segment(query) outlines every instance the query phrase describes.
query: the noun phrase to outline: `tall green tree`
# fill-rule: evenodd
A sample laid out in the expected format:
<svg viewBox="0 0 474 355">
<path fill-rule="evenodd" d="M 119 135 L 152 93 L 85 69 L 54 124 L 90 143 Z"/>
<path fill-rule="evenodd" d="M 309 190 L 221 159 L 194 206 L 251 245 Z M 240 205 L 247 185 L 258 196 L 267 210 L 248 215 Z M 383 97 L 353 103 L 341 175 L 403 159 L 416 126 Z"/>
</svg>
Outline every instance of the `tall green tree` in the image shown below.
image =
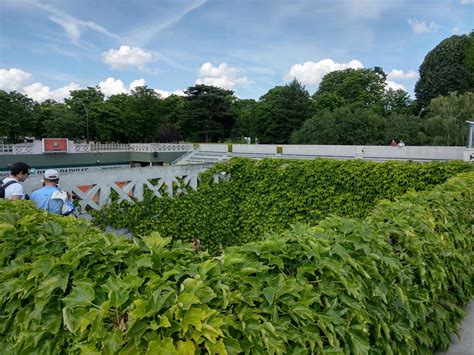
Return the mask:
<svg viewBox="0 0 474 355">
<path fill-rule="evenodd" d="M 104 94 L 100 91 L 99 87 L 89 87 L 86 89 L 75 90 L 70 92 L 70 97 L 64 101 L 65 103 L 75 115 L 82 128 L 83 133 L 80 137 L 84 139 L 97 140 L 96 123 L 100 114 L 104 100 Z"/>
<path fill-rule="evenodd" d="M 400 89 L 396 90 L 392 89 L 387 89 L 384 93 L 382 97 L 384 112 L 389 114 L 392 113 L 399 113 L 410 114 L 413 109 L 413 102 L 412 100 L 406 91 Z"/>
<path fill-rule="evenodd" d="M 237 115 L 234 106 L 236 100 L 233 91 L 206 85 L 196 85 L 188 88 L 185 92 L 187 103 L 184 118 L 181 122 L 181 129 L 186 139 L 193 141 L 215 142 L 229 138 L 236 121 Z"/>
<path fill-rule="evenodd" d="M 156 131 L 162 122 L 163 110 L 161 95 L 154 90 L 145 86 L 141 87 L 137 87 L 130 92 L 130 104 L 127 111 L 127 118 L 128 126 L 130 129 L 130 140 L 137 142 L 154 142 L 156 137 Z"/>
<path fill-rule="evenodd" d="M 22 142 L 25 137 L 32 135 L 35 129 L 34 116 L 34 110 L 35 102 L 28 97 L 15 91 L 9 92 L 0 90 L 0 139 L 4 139 L 7 143 L 17 143 Z"/>
<path fill-rule="evenodd" d="M 177 142 L 183 140 L 183 135 L 180 128 L 186 112 L 187 101 L 185 97 L 172 94 L 162 100 L 162 116 L 156 132 L 156 140 L 159 142 Z"/>
<path fill-rule="evenodd" d="M 422 122 L 423 130 L 427 137 L 427 144 L 434 145 L 465 146 L 468 128 L 465 120 L 471 120 L 474 116 L 474 92 L 469 92 L 461 94 L 454 92 L 446 96 L 441 96 L 433 99 L 428 107 L 427 113 Z"/>
<path fill-rule="evenodd" d="M 288 143 L 292 132 L 300 128 L 303 124 L 313 113 L 312 102 L 310 95 L 301 83 L 294 79 L 292 82 L 284 86 L 278 86 L 270 90 L 260 98 L 257 112 L 259 129 L 259 138 L 262 143 L 271 143 L 275 144 Z"/>
<path fill-rule="evenodd" d="M 259 126 L 257 112 L 258 103 L 252 99 L 242 99 L 237 101 L 235 105 L 238 115 L 236 127 L 236 136 L 243 137 L 249 137 L 253 143 L 257 137 Z"/>
<path fill-rule="evenodd" d="M 131 104 L 131 97 L 127 94 L 122 93 L 120 94 L 112 95 L 101 105 L 99 110 L 96 113 L 96 137 L 99 142 L 111 142 L 130 143 L 132 137 L 130 133 L 132 128 L 127 116 L 127 112 L 129 112 Z"/>
<path fill-rule="evenodd" d="M 317 111 L 326 110 L 334 110 L 341 107 L 350 107 L 353 109 L 369 109 L 375 112 L 382 113 L 384 110 L 384 98 L 386 82 L 386 76 L 380 68 L 368 69 L 354 69 L 351 68 L 343 70 L 330 72 L 324 76 L 318 89 L 313 96 L 315 107 Z"/>
<path fill-rule="evenodd" d="M 37 124 L 35 135 L 38 138 L 42 138 L 46 137 L 51 138 L 66 138 L 74 140 L 84 137 L 84 126 L 82 120 L 78 120 L 76 115 L 66 104 L 57 102 L 53 100 L 47 100 L 35 106 L 35 113 Z"/>
<path fill-rule="evenodd" d="M 474 36 L 471 32 L 471 35 L 454 35 L 442 41 L 432 50 L 425 56 L 424 60 L 419 69 L 419 79 L 415 86 L 415 93 L 417 100 L 422 107 L 427 107 L 432 99 L 441 96 L 445 96 L 452 92 L 456 91 L 461 94 L 470 91 L 474 91 Z"/>
<path fill-rule="evenodd" d="M 332 111 L 326 110 L 316 113 L 313 117 L 306 121 L 303 126 L 292 134 L 291 139 L 291 143 L 296 144 L 322 144 L 355 145 L 380 145 L 386 144 L 386 120 L 384 117 L 370 109 L 354 108 L 347 106 L 337 108 Z"/>
</svg>

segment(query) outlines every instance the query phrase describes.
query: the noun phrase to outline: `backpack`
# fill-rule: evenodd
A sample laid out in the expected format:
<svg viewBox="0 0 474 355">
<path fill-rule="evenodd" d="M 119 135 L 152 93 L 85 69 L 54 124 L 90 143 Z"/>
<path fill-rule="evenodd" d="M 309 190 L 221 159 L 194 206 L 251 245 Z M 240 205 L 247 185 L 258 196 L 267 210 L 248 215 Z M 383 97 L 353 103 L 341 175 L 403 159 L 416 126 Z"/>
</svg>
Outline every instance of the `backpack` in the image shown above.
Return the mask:
<svg viewBox="0 0 474 355">
<path fill-rule="evenodd" d="M 7 187 L 13 184 L 18 183 L 15 179 L 4 184 L 2 180 L 0 183 L 0 198 L 3 199 L 5 198 L 5 191 Z"/>
<path fill-rule="evenodd" d="M 74 212 L 75 210 L 75 206 L 68 200 L 68 196 L 66 191 L 62 190 L 57 190 L 52 194 L 51 199 L 58 199 L 62 201 L 61 215 L 63 216 L 67 216 Z"/>
</svg>

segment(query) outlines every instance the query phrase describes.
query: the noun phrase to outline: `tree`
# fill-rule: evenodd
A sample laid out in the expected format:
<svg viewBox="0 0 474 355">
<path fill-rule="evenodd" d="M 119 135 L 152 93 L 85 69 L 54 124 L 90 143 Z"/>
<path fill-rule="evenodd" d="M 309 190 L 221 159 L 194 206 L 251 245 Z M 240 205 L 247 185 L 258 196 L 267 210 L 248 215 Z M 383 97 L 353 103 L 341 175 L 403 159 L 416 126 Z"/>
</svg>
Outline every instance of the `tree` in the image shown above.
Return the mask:
<svg viewBox="0 0 474 355">
<path fill-rule="evenodd" d="M 88 138 L 94 140 L 97 138 L 96 127 L 96 122 L 100 112 L 105 97 L 98 87 L 89 87 L 86 89 L 76 90 L 70 91 L 70 98 L 66 99 L 65 103 L 75 115 L 82 128 L 82 133 L 81 138 Z"/>
<path fill-rule="evenodd" d="M 383 101 L 386 83 L 386 76 L 380 68 L 368 69 L 349 69 L 334 71 L 329 73 L 324 76 L 318 89 L 313 96 L 315 104 L 316 111 L 329 110 L 334 110 L 341 107 L 349 106 L 354 109 L 370 109 L 375 112 L 382 113 L 384 108 L 384 103 Z"/>
<path fill-rule="evenodd" d="M 112 142 L 129 143 L 133 141 L 132 126 L 133 126 L 128 119 L 127 113 L 131 104 L 131 99 L 129 95 L 121 93 L 123 94 L 111 95 L 100 107 L 96 114 L 96 137 L 99 142 Z"/>
<path fill-rule="evenodd" d="M 77 119 L 77 115 L 63 103 L 59 103 L 53 100 L 47 100 L 35 106 L 35 113 L 38 124 L 36 130 L 36 137 L 39 138 L 47 137 L 52 138 L 67 138 L 73 140 L 84 136 L 84 131 L 82 121 Z"/>
<path fill-rule="evenodd" d="M 258 128 L 258 123 L 257 110 L 258 104 L 255 100 L 251 99 L 243 99 L 237 101 L 235 105 L 238 115 L 236 127 L 236 136 L 243 137 L 249 137 L 253 143 L 257 137 Z"/>
<path fill-rule="evenodd" d="M 382 99 L 385 113 L 402 113 L 407 114 L 411 113 L 412 109 L 413 109 L 412 105 L 413 103 L 406 91 L 399 89 L 397 90 L 389 89 L 384 92 Z"/>
<path fill-rule="evenodd" d="M 22 142 L 24 138 L 32 134 L 35 128 L 34 117 L 34 101 L 23 94 L 13 91 L 9 93 L 0 89 L 0 138 L 5 139 L 6 142 L 13 143 L 17 143 Z"/>
<path fill-rule="evenodd" d="M 397 141 L 403 140 L 408 145 L 421 145 L 425 144 L 426 140 L 425 136 L 421 131 L 420 118 L 402 110 L 401 112 L 395 111 L 385 118 L 386 122 L 386 126 L 385 141 L 387 144 L 393 139 Z"/>
<path fill-rule="evenodd" d="M 419 69 L 419 79 L 415 86 L 415 94 L 419 104 L 423 107 L 427 107 L 432 99 L 441 96 L 445 96 L 452 92 L 456 91 L 461 94 L 470 91 L 474 91 L 474 67 L 471 61 L 474 59 L 474 36 L 471 32 L 471 35 L 454 35 L 442 41 L 432 50 L 425 56 L 424 60 Z"/>
<path fill-rule="evenodd" d="M 163 122 L 162 118 L 163 114 L 163 111 L 161 95 L 154 90 L 145 86 L 141 87 L 137 87 L 131 91 L 129 105 L 126 112 L 128 125 L 130 130 L 129 137 L 136 142 L 153 142 L 156 138 L 156 132 L 158 128 Z"/>
<path fill-rule="evenodd" d="M 468 92 L 460 95 L 454 92 L 448 96 L 440 97 L 433 99 L 428 107 L 428 112 L 422 123 L 422 128 L 428 139 L 427 143 L 433 145 L 463 146 L 466 145 L 466 138 L 468 129 L 465 120 L 471 120 L 474 116 L 474 93 Z"/>
<path fill-rule="evenodd" d="M 369 109 L 364 109 L 360 108 L 354 109 L 348 105 L 331 111 L 328 110 L 316 113 L 311 119 L 307 120 L 301 128 L 292 134 L 291 143 L 298 144 L 328 144 L 351 145 L 375 145 L 386 144 L 386 122 L 385 118 Z"/>
<path fill-rule="evenodd" d="M 312 101 L 309 94 L 301 83 L 294 79 L 291 83 L 284 86 L 278 86 L 270 90 L 260 98 L 257 112 L 259 129 L 259 139 L 264 143 L 271 143 L 275 144 L 288 143 L 292 132 L 300 128 L 303 124 L 312 114 Z"/>
<path fill-rule="evenodd" d="M 215 142 L 229 138 L 236 121 L 236 112 L 234 108 L 235 97 L 233 91 L 206 85 L 196 85 L 188 88 L 185 92 L 187 103 L 184 118 L 180 124 L 180 128 L 186 139 L 193 141 L 203 141 L 207 142 L 211 141 Z"/>
</svg>

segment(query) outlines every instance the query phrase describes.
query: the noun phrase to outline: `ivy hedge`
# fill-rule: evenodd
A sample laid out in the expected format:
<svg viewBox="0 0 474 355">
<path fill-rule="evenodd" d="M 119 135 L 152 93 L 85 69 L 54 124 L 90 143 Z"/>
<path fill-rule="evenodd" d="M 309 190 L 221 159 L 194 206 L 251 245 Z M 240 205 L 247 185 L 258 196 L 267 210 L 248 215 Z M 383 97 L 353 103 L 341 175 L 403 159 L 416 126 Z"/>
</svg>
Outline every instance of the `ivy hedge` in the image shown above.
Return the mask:
<svg viewBox="0 0 474 355">
<path fill-rule="evenodd" d="M 0 200 L 0 352 L 11 354 L 40 353 L 168 354 L 227 353 L 284 354 L 288 353 L 419 354 L 446 348 L 464 314 L 463 309 L 473 293 L 474 172 L 468 172 L 424 192 L 410 192 L 392 201 L 383 200 L 364 218 L 327 217 L 315 227 L 299 223 L 283 233 L 268 236 L 265 240 L 228 248 L 221 256 L 213 257 L 205 252 L 196 253 L 190 244 L 161 237 L 157 232 L 134 240 L 103 233 L 86 222 L 52 215 L 34 208 L 32 203 Z"/>
<path fill-rule="evenodd" d="M 145 235 L 155 230 L 164 236 L 187 241 L 197 237 L 203 247 L 216 254 L 224 247 L 259 240 L 267 233 L 284 231 L 290 224 L 301 223 L 317 224 L 321 219 L 332 214 L 349 217 L 365 217 L 380 199 L 392 199 L 411 190 L 420 191 L 441 183 L 455 174 L 473 169 L 472 165 L 460 162 L 435 162 L 431 163 L 397 162 L 342 161 L 323 159 L 306 161 L 271 159 L 257 160 L 241 158 L 231 160 L 225 164 L 218 164 L 201 176 L 201 183 L 197 191 L 189 190 L 186 196 L 155 198 L 149 193 L 143 202 L 132 204 L 115 202 L 93 214 L 95 223 L 102 227 L 109 226 L 128 229 L 136 235 Z M 229 181 L 223 181 L 218 184 L 213 183 L 214 175 L 232 176 Z"/>
</svg>

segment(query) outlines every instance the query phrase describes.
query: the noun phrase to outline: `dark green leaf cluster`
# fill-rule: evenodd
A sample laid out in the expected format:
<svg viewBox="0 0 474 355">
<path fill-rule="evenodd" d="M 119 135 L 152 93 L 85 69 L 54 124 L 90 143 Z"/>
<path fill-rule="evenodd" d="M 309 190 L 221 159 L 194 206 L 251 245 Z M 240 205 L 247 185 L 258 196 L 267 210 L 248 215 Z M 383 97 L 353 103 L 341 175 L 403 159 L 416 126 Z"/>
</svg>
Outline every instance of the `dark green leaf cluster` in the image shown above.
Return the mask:
<svg viewBox="0 0 474 355">
<path fill-rule="evenodd" d="M 154 233 L 140 240 L 132 240 L 101 233 L 85 222 L 51 215 L 35 209 L 29 202 L 0 201 L 0 350 L 9 354 L 40 353 L 94 353 L 115 354 L 148 353 L 187 354 L 204 353 L 235 354 L 239 353 L 274 354 L 340 353 L 353 354 L 418 354 L 446 348 L 463 315 L 463 309 L 473 292 L 472 235 L 474 196 L 474 174 L 470 171 L 426 192 L 411 192 L 392 202 L 384 200 L 364 219 L 351 219 L 333 216 L 325 219 L 316 227 L 298 224 L 284 233 L 272 235 L 265 240 L 231 248 L 218 258 L 194 252 L 191 246 L 175 243 Z"/>
<path fill-rule="evenodd" d="M 174 198 L 147 198 L 142 202 L 131 205 L 114 203 L 95 214 L 95 223 L 104 227 L 109 225 L 119 228 L 126 228 L 138 235 L 144 235 L 156 230 L 163 235 L 188 241 L 196 237 L 200 239 L 202 247 L 214 254 L 219 252 L 222 247 L 241 244 L 262 238 L 265 233 L 285 230 L 290 224 L 302 222 L 314 225 L 323 218 L 332 214 L 351 217 L 361 217 L 367 215 L 379 199 L 392 199 L 410 190 L 422 190 L 443 182 L 457 173 L 472 169 L 472 165 L 459 162 L 421 164 L 410 162 L 393 162 L 377 163 L 366 161 L 342 161 L 323 159 L 303 161 L 272 159 L 259 160 L 243 159 L 233 159 L 225 164 L 219 164 L 202 175 L 199 190 Z M 223 172 L 230 175 L 232 179 L 216 184 L 212 183 L 215 175 Z"/>
</svg>

